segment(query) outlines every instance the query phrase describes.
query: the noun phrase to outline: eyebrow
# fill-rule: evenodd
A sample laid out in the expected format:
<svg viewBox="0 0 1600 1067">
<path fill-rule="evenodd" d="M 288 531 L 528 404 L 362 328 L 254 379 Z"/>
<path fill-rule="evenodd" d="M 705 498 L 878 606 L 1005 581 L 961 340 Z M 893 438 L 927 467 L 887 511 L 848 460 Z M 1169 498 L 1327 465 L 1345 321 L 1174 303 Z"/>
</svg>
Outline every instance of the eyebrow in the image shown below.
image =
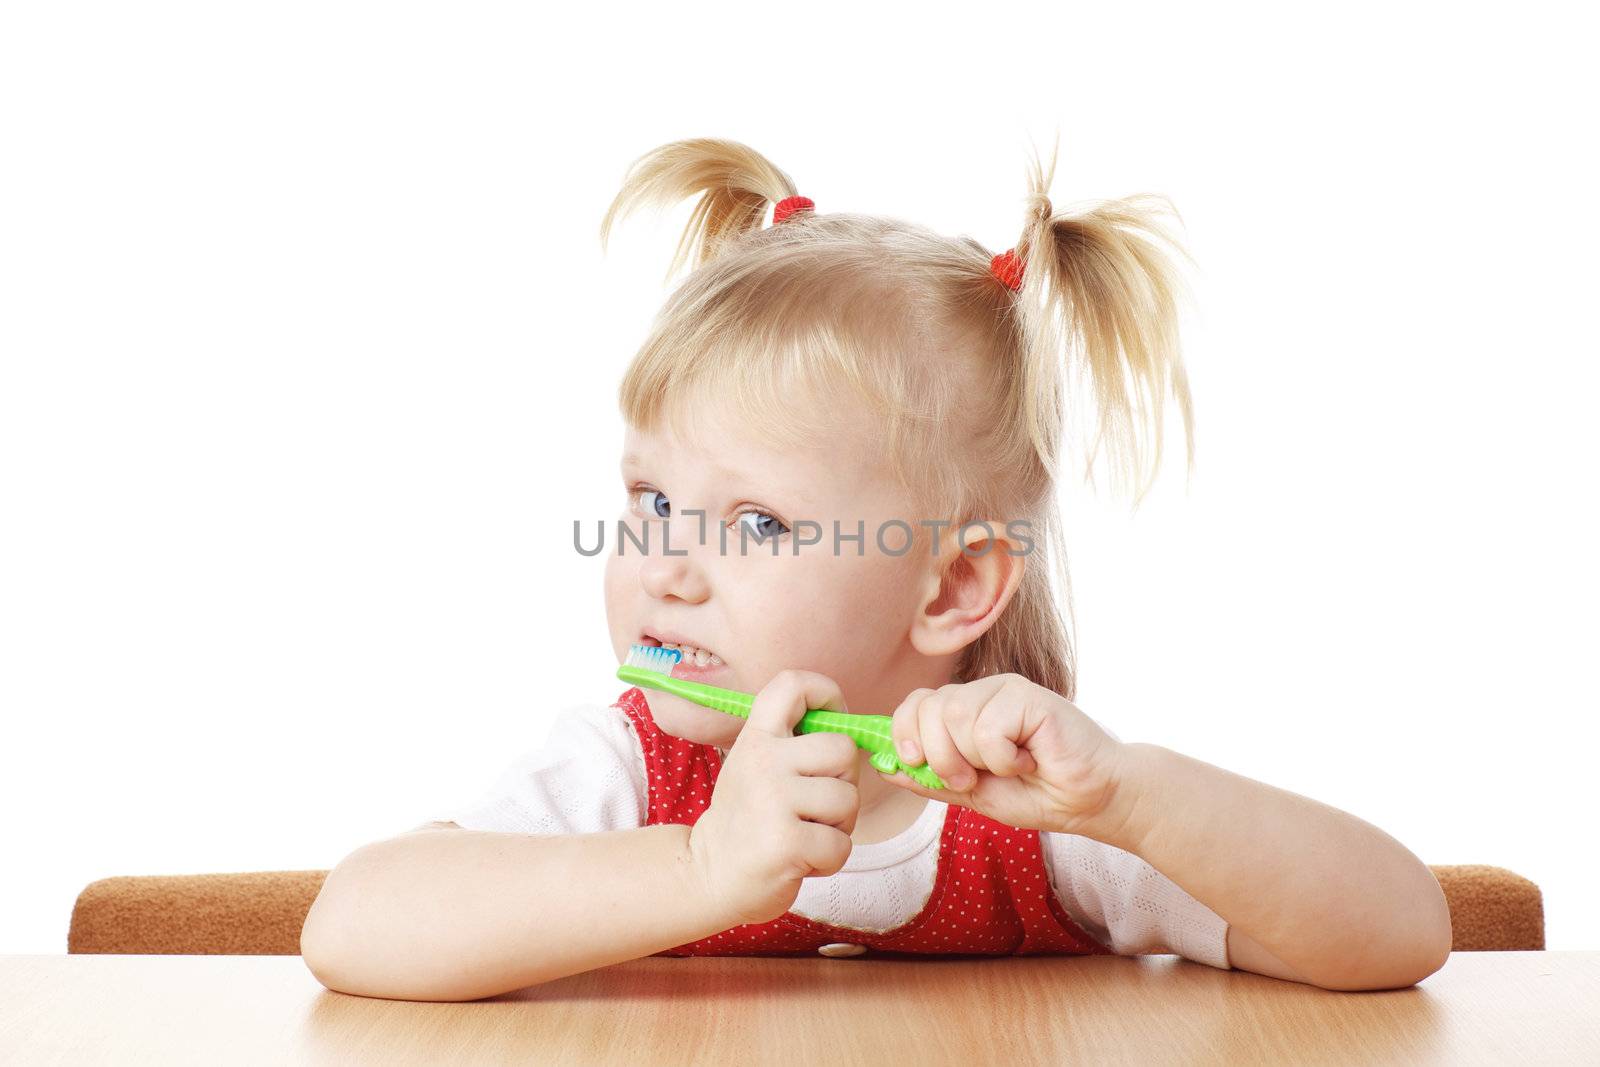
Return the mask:
<svg viewBox="0 0 1600 1067">
<path fill-rule="evenodd" d="M 776 496 L 765 487 L 758 493 L 745 493 L 744 490 L 755 484 L 754 480 L 748 479 L 743 474 L 714 463 L 709 468 L 737 488 L 735 495 L 743 495 L 765 500 L 775 507 L 784 507 L 790 504 L 802 507 L 807 506 L 798 497 L 794 490 L 788 487 L 775 487 Z M 644 457 L 640 453 L 628 452 L 623 454 L 620 466 L 624 468 L 641 465 Z"/>
</svg>

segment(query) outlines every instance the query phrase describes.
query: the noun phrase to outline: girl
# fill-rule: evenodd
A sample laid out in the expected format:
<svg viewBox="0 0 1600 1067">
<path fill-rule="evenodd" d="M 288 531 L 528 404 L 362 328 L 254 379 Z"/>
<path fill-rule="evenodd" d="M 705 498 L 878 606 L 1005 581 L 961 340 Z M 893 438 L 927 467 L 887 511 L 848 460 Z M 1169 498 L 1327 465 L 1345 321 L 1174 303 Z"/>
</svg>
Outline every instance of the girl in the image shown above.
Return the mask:
<svg viewBox="0 0 1600 1067">
<path fill-rule="evenodd" d="M 634 643 L 676 646 L 684 655 L 676 674 L 758 694 L 748 721 L 638 687 L 557 718 L 548 743 L 515 762 L 480 801 L 406 834 L 357 849 L 331 872 L 302 929 L 305 962 L 328 987 L 375 997 L 473 999 L 646 955 L 997 955 L 1174 952 L 1193 960 L 1341 990 L 1409 986 L 1441 966 L 1452 938 L 1444 896 L 1427 867 L 1391 837 L 1348 814 L 1150 744 L 1124 742 L 1076 706 L 1072 641 L 1050 579 L 1064 559 L 1054 495 L 1069 427 L 1087 437 L 1086 477 L 1103 451 L 1137 507 L 1160 460 L 1163 398 L 1176 398 L 1193 460 L 1192 409 L 1176 338 L 1178 273 L 1155 243 L 1154 198 L 1137 197 L 1058 215 L 1047 197 L 1054 169 L 1033 165 L 1026 223 L 1015 248 L 999 255 L 904 221 L 817 211 L 779 168 L 741 143 L 700 138 L 667 144 L 636 161 L 601 227 L 639 206 L 700 198 L 672 265 L 697 267 L 670 298 L 621 383 L 627 506 L 604 576 L 609 635 L 620 662 Z M 807 708 L 846 710 L 893 712 L 895 743 L 910 766 L 925 760 L 948 788 L 937 791 L 877 771 L 844 735 L 792 732 Z"/>
</svg>

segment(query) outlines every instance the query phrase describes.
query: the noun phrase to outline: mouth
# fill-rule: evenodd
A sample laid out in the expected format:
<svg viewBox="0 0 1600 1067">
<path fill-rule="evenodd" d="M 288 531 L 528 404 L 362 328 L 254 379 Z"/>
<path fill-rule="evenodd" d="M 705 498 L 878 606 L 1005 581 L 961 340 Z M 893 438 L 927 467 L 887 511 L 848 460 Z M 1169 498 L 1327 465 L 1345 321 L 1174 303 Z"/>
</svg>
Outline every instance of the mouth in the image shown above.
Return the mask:
<svg viewBox="0 0 1600 1067">
<path fill-rule="evenodd" d="M 715 652 L 673 634 L 658 635 L 642 633 L 638 643 L 646 645 L 679 651 L 681 656 L 678 666 L 680 670 L 701 670 L 708 671 L 725 666 L 724 661 Z"/>
</svg>

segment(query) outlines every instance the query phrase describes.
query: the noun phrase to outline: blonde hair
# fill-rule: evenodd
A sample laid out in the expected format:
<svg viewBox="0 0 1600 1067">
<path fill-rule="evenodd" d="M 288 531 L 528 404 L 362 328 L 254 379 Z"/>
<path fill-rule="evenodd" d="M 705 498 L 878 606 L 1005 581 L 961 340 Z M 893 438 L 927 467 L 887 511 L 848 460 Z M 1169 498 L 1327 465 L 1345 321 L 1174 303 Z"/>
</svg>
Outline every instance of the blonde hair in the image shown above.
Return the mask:
<svg viewBox="0 0 1600 1067">
<path fill-rule="evenodd" d="M 949 237 L 908 221 L 845 213 L 802 210 L 777 225 L 763 226 L 768 207 L 798 193 L 790 177 L 750 147 L 729 140 L 699 138 L 664 144 L 633 162 L 600 227 L 603 249 L 615 220 L 642 206 L 670 206 L 699 195 L 666 277 L 688 263 L 695 269 L 669 297 L 622 380 L 618 401 L 627 423 L 649 431 L 664 420 L 675 432 L 710 412 L 732 427 L 755 427 L 765 441 L 820 442 L 838 401 L 864 402 L 879 419 L 871 430 L 894 474 L 929 516 L 953 522 L 1028 520 L 1037 536 L 1014 598 L 993 625 L 963 651 L 956 681 L 1014 671 L 1072 700 L 1076 678 L 1071 589 L 1056 493 L 1069 406 L 1085 408 L 1075 422 L 1094 429 L 1082 472 L 1089 482 L 1103 445 L 1118 486 L 1132 484 L 1136 509 L 1160 465 L 1164 396 L 1171 392 L 1183 416 L 1189 469 L 1193 468 L 1193 410 L 1177 341 L 1179 272 L 1145 233 L 1173 242 L 1156 224 L 1156 208 L 1168 200 L 1150 193 L 1100 203 L 1076 214 L 1055 214 L 1047 195 L 1056 167 L 1031 163 L 1025 222 L 1014 253 L 1025 265 L 1020 291 L 1013 292 L 991 270 L 992 253 L 967 236 Z M 1063 617 L 1050 583 L 1052 562 L 1061 581 Z"/>
</svg>

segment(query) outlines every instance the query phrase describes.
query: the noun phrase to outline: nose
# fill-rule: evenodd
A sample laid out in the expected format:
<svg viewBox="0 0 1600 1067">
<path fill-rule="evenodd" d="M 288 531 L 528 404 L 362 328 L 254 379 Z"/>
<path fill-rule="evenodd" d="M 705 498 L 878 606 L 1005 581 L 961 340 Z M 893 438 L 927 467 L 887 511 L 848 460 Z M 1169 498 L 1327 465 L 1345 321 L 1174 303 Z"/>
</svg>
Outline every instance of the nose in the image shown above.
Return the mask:
<svg viewBox="0 0 1600 1067">
<path fill-rule="evenodd" d="M 686 554 L 679 555 L 680 545 L 672 545 L 673 554 L 667 555 L 659 545 L 652 544 L 650 553 L 643 559 L 639 571 L 641 585 L 650 596 L 657 599 L 675 598 L 690 603 L 702 603 L 709 595 L 709 584 L 706 573 L 697 558 L 696 549 L 692 544 L 681 548 Z"/>
</svg>

